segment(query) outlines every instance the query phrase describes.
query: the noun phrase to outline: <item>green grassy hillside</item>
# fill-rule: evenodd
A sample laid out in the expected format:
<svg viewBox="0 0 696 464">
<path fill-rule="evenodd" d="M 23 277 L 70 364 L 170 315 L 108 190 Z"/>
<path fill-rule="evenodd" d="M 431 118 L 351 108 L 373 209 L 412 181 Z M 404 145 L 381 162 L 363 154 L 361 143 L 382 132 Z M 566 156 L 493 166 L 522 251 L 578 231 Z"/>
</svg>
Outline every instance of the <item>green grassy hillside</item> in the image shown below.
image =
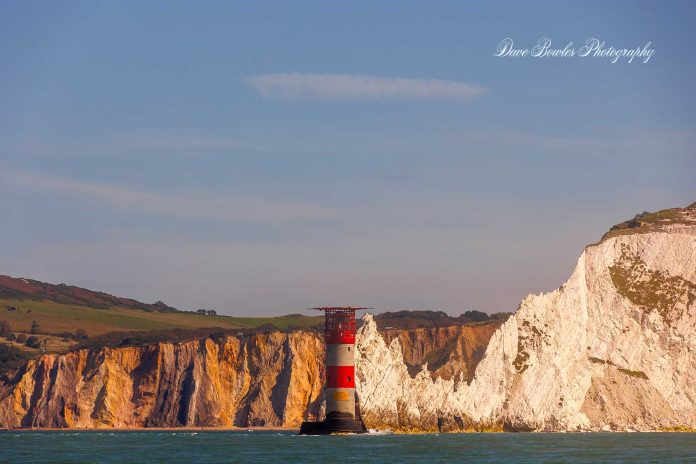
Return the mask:
<svg viewBox="0 0 696 464">
<path fill-rule="evenodd" d="M 90 336 L 99 335 L 114 331 L 141 331 L 175 329 L 190 329 L 211 327 L 234 328 L 251 328 L 269 324 L 282 329 L 312 327 L 322 324 L 323 318 L 309 315 L 293 315 L 274 317 L 246 317 L 208 316 L 184 312 L 150 312 L 123 308 L 97 309 L 84 306 L 79 306 L 46 301 L 0 299 L 0 319 L 9 322 L 13 332 L 29 332 L 33 321 L 39 324 L 39 333 L 56 334 L 67 332 L 74 333 L 78 329 L 82 329 Z"/>
</svg>

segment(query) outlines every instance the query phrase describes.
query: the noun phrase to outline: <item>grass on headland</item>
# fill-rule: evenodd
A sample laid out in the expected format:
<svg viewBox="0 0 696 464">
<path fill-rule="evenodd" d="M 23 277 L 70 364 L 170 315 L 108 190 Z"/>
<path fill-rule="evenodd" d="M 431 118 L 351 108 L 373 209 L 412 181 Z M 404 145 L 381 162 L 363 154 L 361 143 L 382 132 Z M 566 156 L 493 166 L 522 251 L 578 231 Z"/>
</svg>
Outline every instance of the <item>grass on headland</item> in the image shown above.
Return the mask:
<svg viewBox="0 0 696 464">
<path fill-rule="evenodd" d="M 245 317 L 211 316 L 185 312 L 150 312 L 134 309 L 121 308 L 103 309 L 44 301 L 8 299 L 0 299 L 0 320 L 9 323 L 11 335 L 0 336 L 2 351 L 0 358 L 0 374 L 28 359 L 34 358 L 43 353 L 64 353 L 73 349 L 128 346 L 141 346 L 149 343 L 174 342 L 212 337 L 217 338 L 245 332 L 315 328 L 323 326 L 323 316 L 295 314 L 276 317 Z M 87 335 L 86 339 L 78 335 L 83 331 Z M 35 343 L 28 343 L 32 336 Z M 36 329 L 31 334 L 34 323 Z"/>
<path fill-rule="evenodd" d="M 271 324 L 279 329 L 308 328 L 322 325 L 323 317 L 307 316 L 298 314 L 275 317 L 246 317 L 212 316 L 181 312 L 173 313 L 148 312 L 124 308 L 98 309 L 82 306 L 67 305 L 48 301 L 18 300 L 0 300 L 0 319 L 8 321 L 14 331 L 29 332 L 33 321 L 37 322 L 41 329 L 40 333 L 50 334 L 73 333 L 80 327 L 90 336 L 99 335 L 115 331 L 140 331 L 178 329 L 193 329 L 214 327 L 229 328 L 252 328 Z M 7 307 L 16 308 L 16 311 L 8 311 Z"/>
</svg>

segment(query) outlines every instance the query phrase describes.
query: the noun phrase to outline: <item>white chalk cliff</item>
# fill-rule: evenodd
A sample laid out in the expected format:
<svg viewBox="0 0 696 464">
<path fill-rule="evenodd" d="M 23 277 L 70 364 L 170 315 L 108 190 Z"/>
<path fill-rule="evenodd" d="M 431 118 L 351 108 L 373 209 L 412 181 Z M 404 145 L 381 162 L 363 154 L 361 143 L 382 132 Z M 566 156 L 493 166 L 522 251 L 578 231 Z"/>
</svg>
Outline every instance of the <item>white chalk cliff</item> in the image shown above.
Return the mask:
<svg viewBox="0 0 696 464">
<path fill-rule="evenodd" d="M 536 430 L 543 431 L 696 429 L 696 203 L 687 208 L 678 208 L 641 216 L 613 228 L 600 243 L 585 247 L 569 280 L 556 291 L 525 297 L 516 313 L 494 333 L 469 385 L 463 378 L 433 379 L 425 369 L 412 378 L 407 371 L 398 338 L 387 345 L 370 315 L 366 315 L 357 342 L 356 377 L 362 415 L 368 427 L 402 430 Z"/>
</svg>

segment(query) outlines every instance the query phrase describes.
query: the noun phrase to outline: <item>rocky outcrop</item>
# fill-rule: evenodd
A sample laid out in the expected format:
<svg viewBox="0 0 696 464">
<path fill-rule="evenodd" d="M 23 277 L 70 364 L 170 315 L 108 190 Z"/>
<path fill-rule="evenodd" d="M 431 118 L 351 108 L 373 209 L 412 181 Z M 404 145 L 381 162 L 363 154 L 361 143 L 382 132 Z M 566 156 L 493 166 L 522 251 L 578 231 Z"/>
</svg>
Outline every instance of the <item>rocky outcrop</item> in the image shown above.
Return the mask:
<svg viewBox="0 0 696 464">
<path fill-rule="evenodd" d="M 663 217 L 650 226 L 639 225 L 633 234 L 625 229 L 584 250 L 570 279 L 556 291 L 525 297 L 516 313 L 495 332 L 470 382 L 462 375 L 447 380 L 440 377 L 433 379 L 426 369 L 412 378 L 398 337 L 386 342 L 369 316 L 360 329 L 356 373 L 363 415 L 368 427 L 404 430 L 541 430 L 545 431 L 604 430 L 655 430 L 696 428 L 696 222 L 696 210 L 693 206 L 670 214 L 680 220 L 671 222 Z"/>
<path fill-rule="evenodd" d="M 315 419 L 320 409 L 323 373 L 323 341 L 315 332 L 299 331 L 287 334 L 278 332 L 226 338 L 218 343 L 210 339 L 173 344 L 163 343 L 140 347 L 78 351 L 62 355 L 46 355 L 31 361 L 17 373 L 12 381 L 0 389 L 0 427 L 145 427 L 208 426 L 299 426 L 302 420 Z"/>
</svg>

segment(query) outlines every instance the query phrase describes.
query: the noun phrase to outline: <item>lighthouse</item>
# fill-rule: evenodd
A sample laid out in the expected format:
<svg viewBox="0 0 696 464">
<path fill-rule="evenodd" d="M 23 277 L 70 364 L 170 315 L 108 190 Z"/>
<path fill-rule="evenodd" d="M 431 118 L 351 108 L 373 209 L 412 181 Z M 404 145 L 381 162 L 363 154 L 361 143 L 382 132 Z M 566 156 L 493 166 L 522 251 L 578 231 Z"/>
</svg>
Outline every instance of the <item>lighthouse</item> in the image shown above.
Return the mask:
<svg viewBox="0 0 696 464">
<path fill-rule="evenodd" d="M 356 409 L 355 394 L 354 360 L 355 352 L 355 311 L 369 308 L 343 307 L 319 307 L 313 309 L 323 311 L 325 315 L 325 326 L 324 335 L 326 350 L 325 362 L 326 380 L 325 396 L 326 404 L 326 416 L 324 422 L 303 422 L 299 433 L 309 435 L 339 433 L 363 433 L 367 431 L 359 417 L 359 413 Z"/>
</svg>

